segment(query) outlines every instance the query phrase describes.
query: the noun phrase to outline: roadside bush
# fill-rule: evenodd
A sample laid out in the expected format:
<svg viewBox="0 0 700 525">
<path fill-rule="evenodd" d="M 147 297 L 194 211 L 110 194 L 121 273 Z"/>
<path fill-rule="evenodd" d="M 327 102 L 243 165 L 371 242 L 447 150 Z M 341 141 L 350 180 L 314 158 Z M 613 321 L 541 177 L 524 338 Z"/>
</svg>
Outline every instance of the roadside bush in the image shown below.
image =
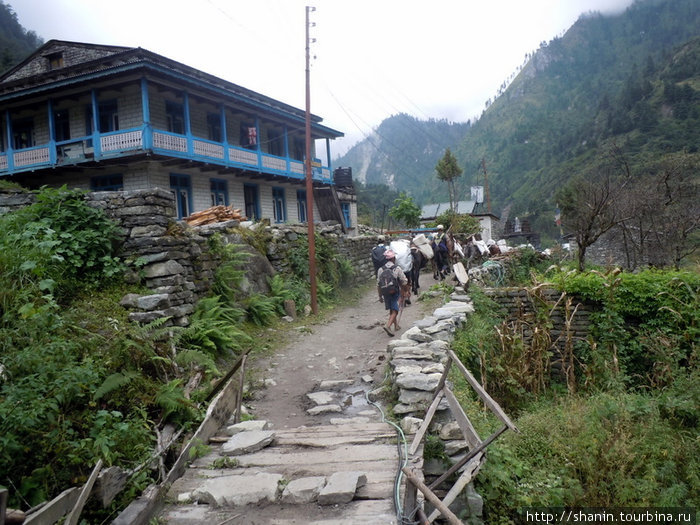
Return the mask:
<svg viewBox="0 0 700 525">
<path fill-rule="evenodd" d="M 570 506 L 575 507 L 650 507 L 697 506 L 700 501 L 696 432 L 685 429 L 680 429 L 663 415 L 663 404 L 657 396 L 639 393 L 617 394 L 600 393 L 590 397 L 568 396 L 558 399 L 548 398 L 535 403 L 516 422 L 521 434 L 507 433 L 488 448 L 488 460 L 476 480 L 477 490 L 485 499 L 485 522 L 497 524 L 517 522 L 519 511 L 524 507 Z"/>
</svg>

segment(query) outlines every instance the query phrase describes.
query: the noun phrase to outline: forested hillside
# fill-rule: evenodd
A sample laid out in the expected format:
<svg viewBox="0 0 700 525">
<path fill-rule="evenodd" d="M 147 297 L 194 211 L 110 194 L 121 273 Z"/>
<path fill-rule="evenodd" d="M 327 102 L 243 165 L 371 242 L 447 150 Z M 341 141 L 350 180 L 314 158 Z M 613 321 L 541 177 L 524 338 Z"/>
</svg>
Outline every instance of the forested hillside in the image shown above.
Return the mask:
<svg viewBox="0 0 700 525">
<path fill-rule="evenodd" d="M 695 152 L 700 141 L 700 69 L 698 46 L 700 2 L 696 0 L 646 1 L 636 3 L 620 16 L 612 17 L 593 15 L 583 17 L 561 38 L 555 39 L 540 48 L 502 96 L 497 99 L 474 125 L 456 152 L 469 174 L 475 172 L 484 158 L 489 170 L 491 195 L 498 207 L 513 202 L 513 212 L 521 215 L 530 214 L 539 228 L 553 226 L 554 195 L 574 175 L 584 170 L 593 159 L 603 156 L 614 142 L 628 158 L 633 171 L 643 171 L 645 163 L 667 153 L 682 151 Z"/>
<path fill-rule="evenodd" d="M 367 181 L 379 181 L 408 192 L 420 203 L 447 199 L 447 186 L 435 179 L 434 166 L 446 147 L 451 147 L 465 173 L 457 181 L 458 198 L 468 197 L 470 185 L 483 183 L 482 160 L 487 168 L 491 198 L 497 214 L 509 203 L 514 214 L 528 215 L 534 227 L 554 236 L 555 194 L 575 176 L 608 152 L 614 143 L 628 160 L 633 174 L 642 173 L 647 163 L 669 153 L 684 152 L 697 155 L 697 146 L 700 142 L 700 0 L 639 0 L 623 13 L 615 16 L 588 14 L 582 17 L 562 36 L 542 45 L 511 83 L 471 126 L 453 128 L 466 131 L 455 147 L 446 139 L 439 150 L 425 150 L 420 143 L 416 149 L 397 149 L 365 139 L 339 161 L 350 166 Z M 378 127 L 379 132 L 388 124 L 400 126 L 401 122 L 392 116 Z M 404 132 L 420 135 L 411 124 Z"/>
<path fill-rule="evenodd" d="M 28 31 L 20 25 L 14 12 L 11 7 L 0 0 L 0 74 L 18 63 L 36 49 L 43 43 L 42 39 L 38 37 L 34 31 Z"/>
</svg>

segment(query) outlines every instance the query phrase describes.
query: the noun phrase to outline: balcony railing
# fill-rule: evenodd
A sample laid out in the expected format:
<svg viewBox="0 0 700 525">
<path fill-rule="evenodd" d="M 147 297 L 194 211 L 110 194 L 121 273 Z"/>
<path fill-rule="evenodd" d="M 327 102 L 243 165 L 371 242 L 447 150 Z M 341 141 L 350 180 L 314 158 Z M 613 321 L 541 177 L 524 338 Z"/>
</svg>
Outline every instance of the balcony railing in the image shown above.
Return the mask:
<svg viewBox="0 0 700 525">
<path fill-rule="evenodd" d="M 6 152 L 0 154 L 0 176 L 4 172 L 16 172 L 68 164 L 77 164 L 90 160 L 99 160 L 103 158 L 112 158 L 142 152 L 149 148 L 155 153 L 201 161 L 226 167 L 235 167 L 302 180 L 305 176 L 305 167 L 303 162 L 295 159 L 268 154 L 263 152 L 164 131 L 138 128 L 99 134 L 99 152 L 94 148 L 92 135 L 55 143 L 55 155 L 52 155 L 51 147 L 46 145 L 13 151 L 10 158 Z M 314 159 L 312 174 L 314 180 L 330 183 L 332 179 L 329 167 L 320 166 L 320 161 Z M 151 141 L 152 149 L 145 146 L 147 141 Z"/>
</svg>

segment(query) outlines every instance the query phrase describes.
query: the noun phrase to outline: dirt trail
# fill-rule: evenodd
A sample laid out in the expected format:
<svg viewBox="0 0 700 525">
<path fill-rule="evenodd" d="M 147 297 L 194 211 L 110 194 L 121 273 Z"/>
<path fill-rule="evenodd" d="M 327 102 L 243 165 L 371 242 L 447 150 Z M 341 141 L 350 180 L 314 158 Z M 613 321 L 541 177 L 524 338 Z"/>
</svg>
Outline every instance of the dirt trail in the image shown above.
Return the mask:
<svg viewBox="0 0 700 525">
<path fill-rule="evenodd" d="M 320 417 L 307 415 L 306 409 L 312 406 L 305 395 L 323 380 L 352 380 L 359 383 L 364 375 L 372 375 L 374 387 L 380 385 L 385 377 L 387 360 L 386 346 L 390 338 L 381 328 L 388 318 L 388 313 L 378 299 L 376 291 L 373 287 L 363 295 L 356 304 L 339 309 L 323 324 L 310 324 L 294 333 L 282 348 L 276 351 L 273 356 L 259 360 L 252 365 L 260 378 L 267 381 L 267 387 L 255 393 L 255 399 L 246 404 L 252 411 L 255 418 L 267 420 L 278 429 L 320 424 Z M 430 306 L 417 300 L 414 295 L 412 304 L 404 308 L 400 321 L 401 328 L 396 337 L 432 311 Z M 421 279 L 422 291 L 435 284 L 432 275 L 423 275 Z"/>
<path fill-rule="evenodd" d="M 251 360 L 253 375 L 265 385 L 253 390 L 253 398 L 245 403 L 255 419 L 267 421 L 275 433 L 275 443 L 259 451 L 235 456 L 236 463 L 232 468 L 212 467 L 217 460 L 221 462 L 220 445 L 212 446 L 209 454 L 196 460 L 181 478 L 174 483 L 167 498 L 168 503 L 160 516 L 163 522 L 174 525 L 193 525 L 201 523 L 260 525 L 384 525 L 396 523 L 393 496 L 398 456 L 393 427 L 381 422 L 380 412 L 368 404 L 364 393 L 384 382 L 388 362 L 387 344 L 391 339 L 382 328 L 389 315 L 379 301 L 375 289 L 371 288 L 354 304 L 337 310 L 325 320 L 294 329 L 286 342 L 269 357 Z M 354 496 L 340 504 L 318 504 L 315 499 L 304 503 L 265 499 L 258 499 L 259 492 L 249 491 L 257 476 L 278 476 L 290 482 L 313 476 L 323 476 L 330 486 L 330 476 L 350 472 L 361 473 L 367 484 L 359 485 Z M 432 312 L 433 302 L 415 302 L 403 310 L 400 322 L 402 329 L 395 337 Z M 308 415 L 307 408 L 320 408 L 306 394 L 313 392 L 340 403 L 333 412 Z M 208 493 L 204 500 L 210 503 L 217 493 L 223 498 L 250 497 L 247 504 L 197 504 L 187 494 Z M 318 392 L 321 381 L 346 381 L 332 392 Z M 278 488 L 278 481 L 263 481 L 270 492 Z M 423 290 L 435 283 L 428 275 L 424 280 Z M 173 503 L 185 494 L 183 504 Z"/>
</svg>

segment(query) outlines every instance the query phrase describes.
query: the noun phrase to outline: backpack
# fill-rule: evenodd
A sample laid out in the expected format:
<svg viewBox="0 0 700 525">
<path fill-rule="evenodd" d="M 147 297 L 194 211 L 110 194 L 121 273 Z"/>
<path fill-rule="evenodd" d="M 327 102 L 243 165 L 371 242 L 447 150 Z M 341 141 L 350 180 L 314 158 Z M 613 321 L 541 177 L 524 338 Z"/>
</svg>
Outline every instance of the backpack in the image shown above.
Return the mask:
<svg viewBox="0 0 700 525">
<path fill-rule="evenodd" d="M 395 275 L 392 269 L 384 267 L 380 270 L 378 283 L 382 294 L 387 295 L 392 295 L 398 293 L 399 289 L 399 285 Z"/>
<path fill-rule="evenodd" d="M 372 261 L 375 265 L 379 267 L 383 266 L 386 262 L 386 257 L 385 259 L 384 253 L 387 248 L 383 245 L 379 245 L 372 249 L 371 253 L 371 257 Z"/>
</svg>

